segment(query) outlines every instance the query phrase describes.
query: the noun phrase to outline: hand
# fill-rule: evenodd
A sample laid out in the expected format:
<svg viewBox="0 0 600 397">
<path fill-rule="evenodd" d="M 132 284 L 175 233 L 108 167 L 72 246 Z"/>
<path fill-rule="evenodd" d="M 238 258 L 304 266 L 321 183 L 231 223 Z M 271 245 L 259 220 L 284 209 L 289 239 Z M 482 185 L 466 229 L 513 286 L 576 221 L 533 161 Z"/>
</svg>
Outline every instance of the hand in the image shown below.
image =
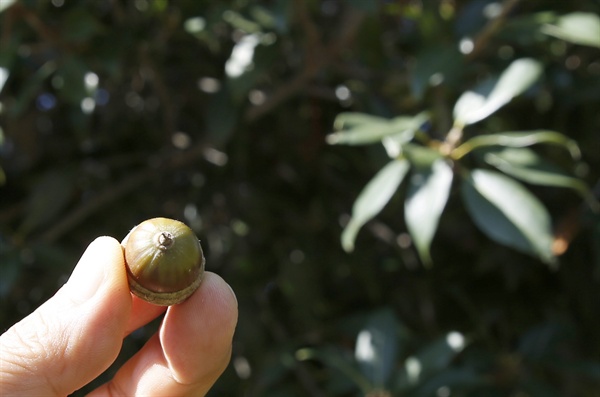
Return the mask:
<svg viewBox="0 0 600 397">
<path fill-rule="evenodd" d="M 0 336 L 0 391 L 3 396 L 65 396 L 81 388 L 106 370 L 117 357 L 124 337 L 167 310 L 159 331 L 149 339 L 143 348 L 123 365 L 112 380 L 93 391 L 90 396 L 204 396 L 229 364 L 233 336 L 237 320 L 237 301 L 230 287 L 216 274 L 207 272 L 199 289 L 185 303 L 167 308 L 152 305 L 132 295 L 129 291 L 121 245 L 111 237 L 100 237 L 90 244 L 67 282 L 57 293 L 34 312 Z"/>
</svg>

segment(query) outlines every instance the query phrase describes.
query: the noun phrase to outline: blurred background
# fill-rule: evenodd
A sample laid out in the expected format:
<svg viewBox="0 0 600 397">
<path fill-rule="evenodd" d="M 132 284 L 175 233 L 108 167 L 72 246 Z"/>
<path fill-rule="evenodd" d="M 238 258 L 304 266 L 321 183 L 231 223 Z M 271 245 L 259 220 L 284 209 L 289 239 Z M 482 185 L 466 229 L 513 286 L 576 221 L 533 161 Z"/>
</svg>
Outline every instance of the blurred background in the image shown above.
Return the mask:
<svg viewBox="0 0 600 397">
<path fill-rule="evenodd" d="M 134 225 L 150 217 L 163 216 L 184 220 L 197 232 L 207 255 L 207 268 L 225 278 L 236 292 L 241 309 L 231 364 L 210 394 L 216 396 L 600 396 L 600 216 L 589 209 L 589 194 L 600 179 L 600 2 L 595 0 L 556 1 L 533 0 L 0 0 L 0 328 L 4 331 L 49 298 L 64 283 L 86 246 L 97 236 L 109 235 L 121 240 Z M 382 144 L 332 145 L 329 137 L 340 114 L 364 114 L 388 119 L 427 111 L 427 119 L 418 125 L 428 148 L 504 131 L 550 130 L 559 132 L 578 145 L 582 154 L 571 159 L 560 145 L 537 145 L 534 152 L 569 176 L 571 184 L 520 182 L 548 210 L 551 261 L 516 248 L 489 229 L 495 218 L 476 217 L 461 198 L 460 172 L 478 160 L 467 156 L 453 163 L 456 176 L 430 246 L 430 264 L 415 247 L 405 219 L 405 185 L 359 230 L 352 251 L 343 249 L 339 238 L 353 215 L 353 204 L 365 186 L 390 159 Z M 542 71 L 536 81 L 493 115 L 451 137 L 454 104 L 464 93 L 521 58 L 533 59 Z M 107 380 L 156 330 L 159 319 L 129 336 L 115 365 L 75 396 L 83 395 Z M 588 204 L 576 190 L 587 192 Z"/>
</svg>

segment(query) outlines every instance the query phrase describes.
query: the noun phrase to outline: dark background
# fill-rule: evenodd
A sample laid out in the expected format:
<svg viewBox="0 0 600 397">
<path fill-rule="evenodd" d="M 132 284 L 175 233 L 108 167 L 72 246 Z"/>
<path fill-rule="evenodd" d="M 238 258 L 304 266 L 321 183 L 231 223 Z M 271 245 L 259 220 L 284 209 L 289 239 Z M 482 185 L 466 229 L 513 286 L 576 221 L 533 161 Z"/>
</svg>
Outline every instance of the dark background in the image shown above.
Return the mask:
<svg viewBox="0 0 600 397">
<path fill-rule="evenodd" d="M 424 269 L 406 232 L 401 193 L 359 233 L 354 253 L 343 252 L 339 238 L 359 191 L 388 160 L 380 145 L 354 146 L 328 145 L 325 139 L 338 113 L 351 111 L 391 117 L 428 110 L 433 114 L 428 134 L 441 140 L 450 129 L 453 103 L 466 90 L 489 75 L 500 73 L 515 58 L 532 57 L 544 64 L 544 75 L 534 88 L 467 132 L 471 137 L 485 131 L 548 129 L 566 134 L 582 147 L 582 163 L 571 165 L 559 149 L 542 147 L 541 153 L 593 187 L 600 179 L 600 49 L 540 34 L 540 18 L 578 11 L 600 14 L 599 1 L 491 1 L 249 0 L 20 0 L 0 12 L 0 65 L 7 79 L 0 93 L 0 299 L 0 329 L 5 330 L 49 298 L 65 281 L 85 247 L 100 234 L 122 239 L 131 227 L 145 219 L 161 215 L 183 220 L 195 229 L 205 249 L 208 269 L 223 276 L 235 290 L 241 308 L 231 364 L 211 395 L 254 396 L 600 396 L 600 217 L 586 210 L 581 198 L 569 189 L 528 186 L 550 211 L 556 233 L 566 236 L 567 248 L 554 270 L 534 258 L 495 243 L 480 232 L 466 213 L 457 189 L 453 189 L 432 245 L 433 267 Z M 250 68 L 237 78 L 226 73 L 234 45 L 251 37 L 257 41 Z M 156 322 L 130 335 L 116 364 L 79 395 L 106 380 L 154 332 Z M 355 360 L 355 344 L 366 329 L 376 336 L 381 355 L 371 362 Z M 463 38 L 474 38 L 474 51 L 463 55 L 458 49 Z M 463 337 L 465 349 L 451 349 Z M 504 6 L 505 13 L 494 13 L 494 4 Z M 422 370 L 414 376 L 415 362 Z"/>
</svg>

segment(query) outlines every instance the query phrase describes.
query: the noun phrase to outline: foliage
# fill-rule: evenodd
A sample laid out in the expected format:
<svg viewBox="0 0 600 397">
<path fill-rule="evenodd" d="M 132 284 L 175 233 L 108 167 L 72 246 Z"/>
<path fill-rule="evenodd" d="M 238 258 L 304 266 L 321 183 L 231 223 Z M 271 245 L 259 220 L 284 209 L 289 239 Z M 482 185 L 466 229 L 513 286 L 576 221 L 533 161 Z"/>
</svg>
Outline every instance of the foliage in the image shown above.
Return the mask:
<svg viewBox="0 0 600 397">
<path fill-rule="evenodd" d="M 64 282 L 80 254 L 95 236 L 106 234 L 120 238 L 143 219 L 162 215 L 186 221 L 199 234 L 207 253 L 207 269 L 221 274 L 233 286 L 241 305 L 231 364 L 211 395 L 288 396 L 507 396 L 596 396 L 600 379 L 600 217 L 598 206 L 600 171 L 600 3 L 586 0 L 568 2 L 467 0 L 417 1 L 154 0 L 118 1 L 98 0 L 0 1 L 0 320 L 3 330 L 33 310 Z M 154 322 L 128 336 L 116 364 L 80 394 L 105 381 L 157 329 Z"/>
</svg>

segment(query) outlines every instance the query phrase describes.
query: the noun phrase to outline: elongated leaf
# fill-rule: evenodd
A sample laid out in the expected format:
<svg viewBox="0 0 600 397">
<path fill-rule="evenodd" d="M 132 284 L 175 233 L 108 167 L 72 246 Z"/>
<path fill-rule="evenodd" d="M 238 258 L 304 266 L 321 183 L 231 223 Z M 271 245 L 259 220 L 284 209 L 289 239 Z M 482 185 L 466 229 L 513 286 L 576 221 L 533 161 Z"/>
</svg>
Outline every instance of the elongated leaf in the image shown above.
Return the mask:
<svg viewBox="0 0 600 397">
<path fill-rule="evenodd" d="M 367 222 L 379 213 L 391 198 L 404 178 L 409 168 L 409 161 L 403 159 L 393 160 L 380 170 L 370 182 L 365 187 L 359 195 L 353 206 L 352 215 L 351 219 L 342 234 L 341 240 L 343 248 L 348 252 L 354 250 L 354 242 L 360 228 Z"/>
<path fill-rule="evenodd" d="M 361 125 L 379 123 L 383 124 L 387 124 L 390 120 L 385 118 L 368 114 L 357 112 L 342 112 L 336 116 L 334 123 L 334 129 L 337 131 L 345 129 L 349 129 Z"/>
<path fill-rule="evenodd" d="M 560 17 L 555 23 L 543 25 L 540 30 L 543 33 L 572 43 L 591 46 L 600 48 L 600 17 L 594 13 L 578 12 L 574 12 Z"/>
<path fill-rule="evenodd" d="M 437 160 L 430 167 L 418 169 L 414 172 L 410 180 L 408 195 L 405 204 L 405 219 L 407 227 L 422 260 L 426 265 L 431 263 L 429 248 L 448 198 L 452 181 L 453 174 L 449 165 L 444 160 Z"/>
<path fill-rule="evenodd" d="M 355 357 L 364 376 L 377 388 L 383 388 L 388 381 L 395 367 L 398 350 L 398 337 L 397 333 L 398 323 L 393 311 L 389 310 L 374 312 L 366 325 L 359 333 L 357 337 L 355 349 Z"/>
<path fill-rule="evenodd" d="M 542 72 L 542 65 L 536 60 L 529 58 L 523 58 L 514 61 L 500 76 L 489 93 L 484 99 L 476 97 L 483 94 L 477 90 L 465 92 L 460 98 L 455 106 L 454 111 L 455 123 L 462 125 L 468 125 L 479 121 L 489 116 L 507 103 L 515 97 L 523 93 L 537 81 Z"/>
<path fill-rule="evenodd" d="M 577 178 L 567 175 L 557 167 L 547 162 L 530 149 L 524 148 L 504 148 L 506 149 L 495 151 L 490 151 L 484 154 L 484 160 L 489 164 L 497 168 L 505 173 L 525 182 L 537 185 L 551 186 L 569 188 L 574 190 L 587 200 L 591 207 L 596 210 L 600 209 L 600 205 L 585 182 Z"/>
<path fill-rule="evenodd" d="M 337 128 L 346 128 L 331 134 L 326 137 L 327 143 L 332 144 L 360 145 L 380 142 L 384 137 L 394 136 L 402 142 L 406 142 L 412 139 L 416 130 L 428 119 L 428 114 L 422 113 L 415 116 L 402 116 L 389 120 L 360 113 L 342 113 L 336 120 L 333 125 Z"/>
<path fill-rule="evenodd" d="M 363 394 L 367 394 L 373 387 L 369 379 L 363 376 L 356 366 L 356 363 L 351 355 L 337 347 L 331 346 L 326 346 L 319 348 L 303 348 L 298 350 L 295 355 L 296 359 L 300 361 L 313 360 L 319 360 L 327 367 L 338 371 L 362 390 Z"/>
<path fill-rule="evenodd" d="M 477 136 L 470 139 L 455 149 L 451 154 L 454 159 L 459 159 L 471 151 L 492 146 L 517 147 L 525 147 L 537 144 L 548 144 L 561 146 L 568 150 L 574 160 L 580 159 L 580 151 L 577 143 L 563 134 L 557 132 L 545 130 L 534 130 L 526 132 L 506 132 L 494 134 Z"/>
<path fill-rule="evenodd" d="M 542 203 L 519 183 L 508 177 L 496 172 L 478 169 L 473 171 L 463 180 L 462 193 L 467 209 L 477 226 L 490 238 L 500 243 L 537 257 L 543 261 L 550 264 L 555 261 L 550 247 L 552 241 L 550 216 Z"/>
</svg>

